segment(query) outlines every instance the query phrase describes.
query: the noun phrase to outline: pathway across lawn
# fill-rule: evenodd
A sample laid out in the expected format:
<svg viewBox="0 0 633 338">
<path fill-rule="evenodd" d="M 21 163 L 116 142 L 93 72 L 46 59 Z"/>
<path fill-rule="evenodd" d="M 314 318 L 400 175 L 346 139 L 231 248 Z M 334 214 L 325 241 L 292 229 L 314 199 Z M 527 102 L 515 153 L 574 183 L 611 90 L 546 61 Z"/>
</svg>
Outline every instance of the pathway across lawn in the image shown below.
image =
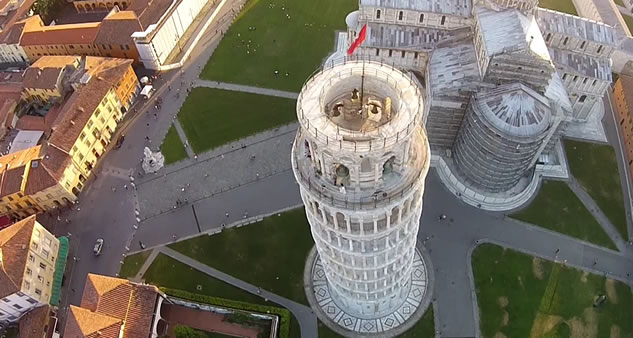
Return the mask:
<svg viewBox="0 0 633 338">
<path fill-rule="evenodd" d="M 346 30 L 345 16 L 358 8 L 358 0 L 296 0 L 292 1 L 280 0 L 251 0 L 243 9 L 222 40 L 200 75 L 202 79 L 213 80 L 291 91 L 298 91 L 305 80 L 334 48 L 335 30 Z"/>
<path fill-rule="evenodd" d="M 633 296 L 628 285 L 603 277 L 490 244 L 482 244 L 473 252 L 472 261 L 479 312 L 481 333 L 483 337 L 631 337 L 633 333 Z M 601 296 L 606 298 L 602 301 L 596 301 Z"/>
<path fill-rule="evenodd" d="M 626 213 L 617 161 L 614 149 L 609 145 L 604 145 L 592 143 L 569 140 L 565 140 L 565 149 L 572 174 L 578 181 L 596 203 L 601 210 L 616 228 L 624 240 L 628 240 Z"/>
<path fill-rule="evenodd" d="M 602 246 L 612 249 L 617 250 L 616 247 L 592 215 L 585 207 L 565 182 L 559 181 L 543 181 L 538 194 L 528 207 L 511 215 L 511 217 L 519 220 L 537 225 Z"/>
<path fill-rule="evenodd" d="M 160 148 L 162 153 L 165 158 L 165 165 L 177 162 L 183 159 L 187 158 L 187 153 L 174 125 L 172 125 L 169 129 L 167 134 Z"/>
<path fill-rule="evenodd" d="M 271 96 L 259 95 L 235 91 L 198 87 L 193 89 L 187 98 L 178 114 L 178 118 L 184 130 L 190 145 L 194 153 L 200 153 L 260 132 L 296 121 L 295 100 Z"/>
</svg>

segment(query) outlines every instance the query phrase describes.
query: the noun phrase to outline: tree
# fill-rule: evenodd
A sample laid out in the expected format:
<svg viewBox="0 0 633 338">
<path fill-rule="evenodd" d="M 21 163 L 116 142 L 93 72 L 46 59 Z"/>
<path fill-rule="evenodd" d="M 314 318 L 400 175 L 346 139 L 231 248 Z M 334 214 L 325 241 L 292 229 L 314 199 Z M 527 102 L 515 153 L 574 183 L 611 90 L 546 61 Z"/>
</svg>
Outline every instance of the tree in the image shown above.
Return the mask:
<svg viewBox="0 0 633 338">
<path fill-rule="evenodd" d="M 207 335 L 200 331 L 194 329 L 188 326 L 180 325 L 176 325 L 178 326 L 175 326 L 173 331 L 174 335 L 175 338 L 207 338 Z"/>
<path fill-rule="evenodd" d="M 53 20 L 56 13 L 58 11 L 62 8 L 64 4 L 64 0 L 36 0 L 32 8 L 34 13 L 40 15 L 45 24 L 49 24 Z"/>
</svg>

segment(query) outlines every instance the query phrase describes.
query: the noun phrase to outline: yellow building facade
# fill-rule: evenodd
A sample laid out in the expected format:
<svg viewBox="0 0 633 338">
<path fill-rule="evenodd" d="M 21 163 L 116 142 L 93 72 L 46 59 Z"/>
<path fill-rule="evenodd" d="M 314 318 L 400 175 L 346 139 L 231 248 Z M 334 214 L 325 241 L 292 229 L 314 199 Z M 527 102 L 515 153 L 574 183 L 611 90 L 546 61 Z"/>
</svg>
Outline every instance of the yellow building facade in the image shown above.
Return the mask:
<svg viewBox="0 0 633 338">
<path fill-rule="evenodd" d="M 58 252 L 60 244 L 59 240 L 49 232 L 31 216 L 6 228 L 0 230 L 0 264 L 2 265 L 0 282 L 8 284 L 0 286 L 0 322 L 10 322 L 18 318 L 24 313 L 43 304 L 49 304 L 52 293 Z"/>
</svg>

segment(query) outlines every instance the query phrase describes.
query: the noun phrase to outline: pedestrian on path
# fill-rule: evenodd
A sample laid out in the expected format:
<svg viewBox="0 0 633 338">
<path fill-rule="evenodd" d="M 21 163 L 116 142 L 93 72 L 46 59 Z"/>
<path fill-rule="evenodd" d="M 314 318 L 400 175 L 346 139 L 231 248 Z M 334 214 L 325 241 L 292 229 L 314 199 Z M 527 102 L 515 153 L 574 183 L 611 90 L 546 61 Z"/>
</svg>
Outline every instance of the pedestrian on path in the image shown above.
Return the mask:
<svg viewBox="0 0 633 338">
<path fill-rule="evenodd" d="M 123 184 L 125 185 L 123 186 L 125 190 L 128 190 L 128 188 L 127 184 Z"/>
<path fill-rule="evenodd" d="M 225 214 L 226 218 L 230 217 L 229 216 L 229 214 L 227 211 Z"/>
</svg>

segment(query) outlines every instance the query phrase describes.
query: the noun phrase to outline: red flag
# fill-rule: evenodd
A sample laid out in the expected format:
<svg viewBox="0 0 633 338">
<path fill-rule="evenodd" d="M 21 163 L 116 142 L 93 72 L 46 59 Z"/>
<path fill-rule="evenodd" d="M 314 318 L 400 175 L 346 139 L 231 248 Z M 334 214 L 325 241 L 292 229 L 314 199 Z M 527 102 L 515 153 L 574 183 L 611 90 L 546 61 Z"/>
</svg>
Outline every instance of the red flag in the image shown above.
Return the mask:
<svg viewBox="0 0 633 338">
<path fill-rule="evenodd" d="M 354 42 L 352 43 L 347 52 L 347 56 L 353 54 L 357 47 L 359 47 L 365 39 L 366 37 L 366 23 L 362 28 L 358 36 Z"/>
</svg>

